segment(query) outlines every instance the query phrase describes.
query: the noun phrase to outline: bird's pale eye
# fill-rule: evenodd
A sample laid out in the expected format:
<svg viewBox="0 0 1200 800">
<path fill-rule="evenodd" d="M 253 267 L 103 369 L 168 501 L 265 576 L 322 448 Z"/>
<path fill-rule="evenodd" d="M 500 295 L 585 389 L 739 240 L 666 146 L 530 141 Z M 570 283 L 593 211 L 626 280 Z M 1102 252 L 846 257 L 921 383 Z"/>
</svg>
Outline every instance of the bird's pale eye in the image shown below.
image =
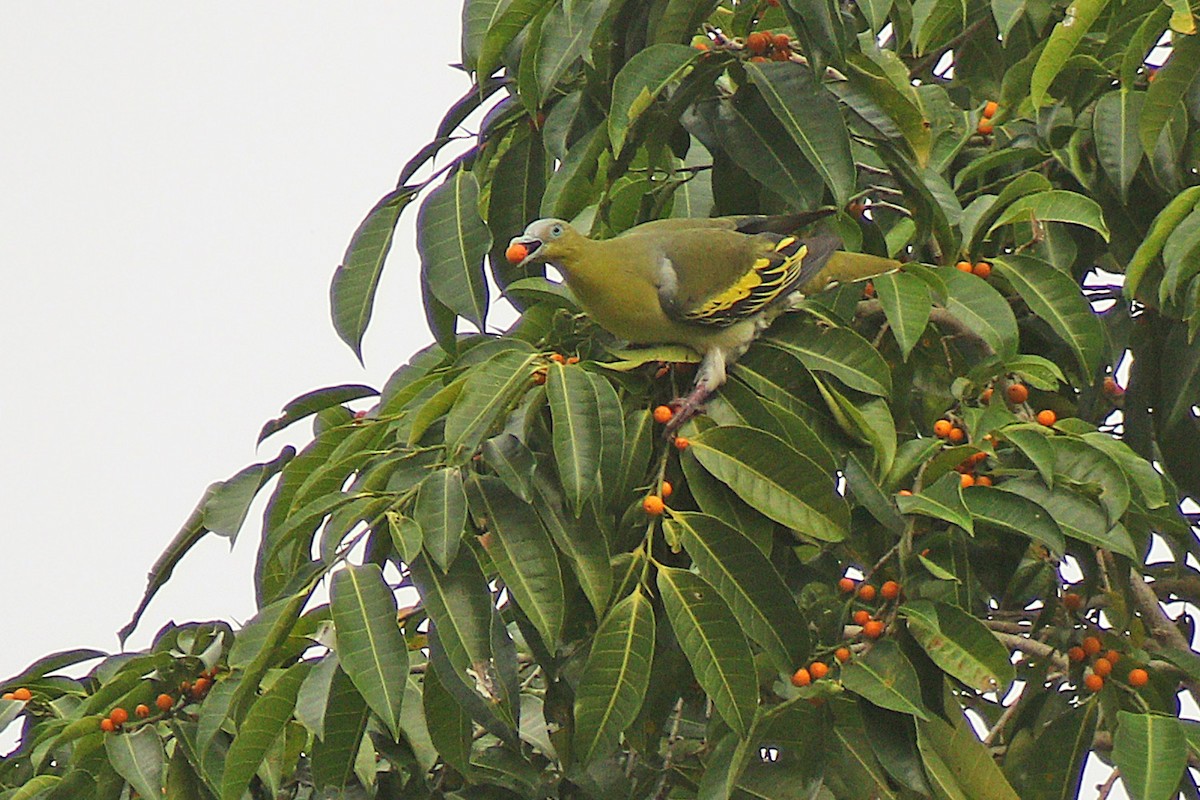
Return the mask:
<svg viewBox="0 0 1200 800">
<path fill-rule="evenodd" d="M 563 232 L 563 227 L 560 225 L 553 225 L 550 231 L 551 235 L 555 237 L 561 236 Z"/>
</svg>

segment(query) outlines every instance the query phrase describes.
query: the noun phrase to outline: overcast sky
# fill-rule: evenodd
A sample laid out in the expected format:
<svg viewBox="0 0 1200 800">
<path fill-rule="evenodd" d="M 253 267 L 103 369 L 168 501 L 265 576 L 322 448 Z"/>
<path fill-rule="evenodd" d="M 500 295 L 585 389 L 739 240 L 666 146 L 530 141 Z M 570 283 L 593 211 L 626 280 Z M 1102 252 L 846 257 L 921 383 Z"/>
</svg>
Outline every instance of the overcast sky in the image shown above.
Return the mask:
<svg viewBox="0 0 1200 800">
<path fill-rule="evenodd" d="M 141 597 L 147 571 L 209 484 L 276 452 L 289 438 L 280 434 L 255 451 L 256 432 L 292 397 L 319 386 L 355 381 L 380 386 L 392 369 L 429 340 L 420 307 L 411 206 L 400 227 L 365 346 L 365 370 L 332 330 L 328 310 L 328 282 L 358 221 L 392 187 L 402 163 L 431 137 L 444 109 L 470 86 L 463 74 L 447 66 L 458 60 L 458 3 L 392 0 L 349 3 L 5 3 L 0 11 L 0 264 L 4 278 L 0 294 L 0 538 L 5 566 L 0 595 L 5 621 L 0 676 L 12 675 L 41 654 L 69 647 L 117 648 L 116 634 Z M 166 620 L 245 619 L 253 612 L 251 569 L 260 519 L 256 508 L 231 556 L 228 542 L 212 536 L 192 552 L 151 607 L 130 647 L 143 647 Z M 295 442 L 311 431 L 299 425 Z"/>
</svg>

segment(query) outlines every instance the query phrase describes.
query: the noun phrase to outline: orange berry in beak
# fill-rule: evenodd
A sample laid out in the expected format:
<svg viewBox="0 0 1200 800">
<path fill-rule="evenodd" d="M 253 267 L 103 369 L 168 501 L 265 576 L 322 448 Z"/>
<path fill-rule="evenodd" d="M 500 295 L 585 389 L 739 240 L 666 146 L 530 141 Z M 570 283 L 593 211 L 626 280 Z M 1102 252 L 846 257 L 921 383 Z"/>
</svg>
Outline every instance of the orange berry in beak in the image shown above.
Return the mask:
<svg viewBox="0 0 1200 800">
<path fill-rule="evenodd" d="M 517 264 L 524 260 L 528 255 L 528 248 L 523 243 L 513 243 L 505 250 L 505 257 L 508 262 L 512 264 Z"/>
</svg>

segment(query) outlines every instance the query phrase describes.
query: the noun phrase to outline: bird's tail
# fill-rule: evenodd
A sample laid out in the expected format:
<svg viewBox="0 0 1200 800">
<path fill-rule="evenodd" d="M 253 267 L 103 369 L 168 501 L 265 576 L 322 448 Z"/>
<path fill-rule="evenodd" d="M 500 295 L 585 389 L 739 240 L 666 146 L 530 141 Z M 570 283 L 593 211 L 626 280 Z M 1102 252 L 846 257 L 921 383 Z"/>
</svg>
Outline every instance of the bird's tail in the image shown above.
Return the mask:
<svg viewBox="0 0 1200 800">
<path fill-rule="evenodd" d="M 865 279 L 896 270 L 901 267 L 901 262 L 894 259 L 866 254 L 836 251 L 829 258 L 819 272 L 812 277 L 804 286 L 805 293 L 810 295 L 823 289 L 833 283 L 847 283 Z"/>
</svg>

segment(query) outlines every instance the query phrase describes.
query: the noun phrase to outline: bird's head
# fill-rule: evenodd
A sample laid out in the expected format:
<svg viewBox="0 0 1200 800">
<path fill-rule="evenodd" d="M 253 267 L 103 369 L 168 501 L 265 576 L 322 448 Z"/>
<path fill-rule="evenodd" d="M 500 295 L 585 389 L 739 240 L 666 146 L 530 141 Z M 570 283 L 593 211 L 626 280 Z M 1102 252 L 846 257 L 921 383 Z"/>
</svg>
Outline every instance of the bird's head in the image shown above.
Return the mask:
<svg viewBox="0 0 1200 800">
<path fill-rule="evenodd" d="M 530 224 L 521 236 L 514 237 L 506 251 L 506 259 L 514 264 L 559 262 L 564 259 L 569 259 L 586 238 L 562 219 L 547 218 L 538 220 Z"/>
</svg>

